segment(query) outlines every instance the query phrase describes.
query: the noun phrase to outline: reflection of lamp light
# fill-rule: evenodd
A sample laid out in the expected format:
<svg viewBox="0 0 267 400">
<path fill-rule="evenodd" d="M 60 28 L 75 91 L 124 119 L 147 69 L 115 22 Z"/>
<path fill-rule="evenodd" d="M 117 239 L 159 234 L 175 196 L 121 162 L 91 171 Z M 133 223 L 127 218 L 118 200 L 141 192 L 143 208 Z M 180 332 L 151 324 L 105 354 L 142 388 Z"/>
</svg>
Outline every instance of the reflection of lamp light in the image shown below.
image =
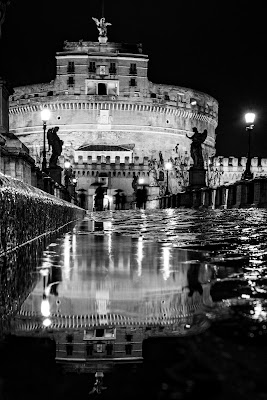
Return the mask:
<svg viewBox="0 0 267 400">
<path fill-rule="evenodd" d="M 52 322 L 49 318 L 45 318 L 43 321 L 43 325 L 46 327 L 50 326 L 52 323 Z"/>
<path fill-rule="evenodd" d="M 65 170 L 64 172 L 65 176 L 64 179 L 66 188 L 68 188 L 69 184 L 71 183 L 72 171 L 72 167 L 70 161 L 68 161 L 68 160 L 64 162 L 64 166 Z"/>
<path fill-rule="evenodd" d="M 64 166 L 66 169 L 69 169 L 71 165 L 72 164 L 68 161 L 65 161 Z"/>
<path fill-rule="evenodd" d="M 142 179 L 141 176 L 138 180 L 138 183 L 141 185 L 143 185 L 145 181 L 143 177 Z"/>
<path fill-rule="evenodd" d="M 44 296 L 41 303 L 41 314 L 45 317 L 49 317 L 50 315 L 50 305 L 48 299 Z"/>
<path fill-rule="evenodd" d="M 50 118 L 50 111 L 48 108 L 44 108 L 41 112 L 41 117 L 43 124 L 43 156 L 42 167 L 42 171 L 46 171 L 47 164 L 46 159 L 46 137 L 45 139 L 46 134 L 46 130 L 47 122 Z"/>
<path fill-rule="evenodd" d="M 168 181 L 168 173 L 170 169 L 171 171 L 172 167 L 172 163 L 170 162 L 166 162 L 165 164 L 165 168 L 167 172 L 167 177 L 166 188 L 165 195 L 169 195 L 170 194 L 168 186 L 169 186 Z"/>
<path fill-rule="evenodd" d="M 247 158 L 246 167 L 243 175 L 243 179 L 252 179 L 253 177 L 253 173 L 251 173 L 251 154 L 250 150 L 251 144 L 251 131 L 253 130 L 254 126 L 255 114 L 251 112 L 245 114 L 246 127 L 246 131 L 248 131 L 248 154 Z"/>
</svg>

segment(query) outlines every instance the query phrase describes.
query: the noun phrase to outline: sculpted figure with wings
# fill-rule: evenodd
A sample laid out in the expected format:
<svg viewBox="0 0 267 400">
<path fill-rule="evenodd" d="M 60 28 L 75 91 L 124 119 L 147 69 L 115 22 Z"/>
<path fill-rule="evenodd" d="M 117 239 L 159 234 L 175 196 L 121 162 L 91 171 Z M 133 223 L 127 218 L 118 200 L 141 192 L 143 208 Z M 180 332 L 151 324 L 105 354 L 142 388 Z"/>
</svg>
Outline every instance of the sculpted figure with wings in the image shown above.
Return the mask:
<svg viewBox="0 0 267 400">
<path fill-rule="evenodd" d="M 193 130 L 194 134 L 190 137 L 186 134 L 187 137 L 192 140 L 191 147 L 191 156 L 193 160 L 194 164 L 193 163 L 193 168 L 197 168 L 203 169 L 204 167 L 204 163 L 202 151 L 202 143 L 206 140 L 207 136 L 207 130 L 205 129 L 202 134 L 200 131 L 199 133 L 196 127 L 194 127 Z"/>
<path fill-rule="evenodd" d="M 92 17 L 92 18 L 95 22 L 97 26 L 97 28 L 99 32 L 99 36 L 102 37 L 106 37 L 107 35 L 107 26 L 112 25 L 111 23 L 105 21 L 105 18 L 103 17 L 99 20 L 96 18 Z"/>
</svg>

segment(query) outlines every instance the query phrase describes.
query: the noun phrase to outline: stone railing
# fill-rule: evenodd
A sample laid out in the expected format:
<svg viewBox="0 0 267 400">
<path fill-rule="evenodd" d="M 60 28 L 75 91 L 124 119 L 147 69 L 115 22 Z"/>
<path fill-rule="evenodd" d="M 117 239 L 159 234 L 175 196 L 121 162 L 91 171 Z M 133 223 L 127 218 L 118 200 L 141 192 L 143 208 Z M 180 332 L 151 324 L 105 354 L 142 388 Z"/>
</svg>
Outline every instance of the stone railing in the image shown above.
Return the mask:
<svg viewBox="0 0 267 400">
<path fill-rule="evenodd" d="M 0 174 L 0 254 L 7 251 L 15 248 L 45 234 L 50 233 L 77 219 L 83 218 L 85 210 L 80 208 L 75 205 L 60 198 L 56 197 L 37 188 L 26 184 L 16 179 Z"/>
<path fill-rule="evenodd" d="M 235 208 L 245 208 L 252 207 L 267 208 L 267 178 L 256 178 L 252 180 L 241 180 L 229 185 L 225 185 L 215 188 L 205 188 L 178 193 L 173 195 L 163 196 L 158 199 L 158 208 L 176 208 L 180 207 L 191 208 L 209 208 L 213 209 L 218 208 L 226 209 Z"/>
</svg>

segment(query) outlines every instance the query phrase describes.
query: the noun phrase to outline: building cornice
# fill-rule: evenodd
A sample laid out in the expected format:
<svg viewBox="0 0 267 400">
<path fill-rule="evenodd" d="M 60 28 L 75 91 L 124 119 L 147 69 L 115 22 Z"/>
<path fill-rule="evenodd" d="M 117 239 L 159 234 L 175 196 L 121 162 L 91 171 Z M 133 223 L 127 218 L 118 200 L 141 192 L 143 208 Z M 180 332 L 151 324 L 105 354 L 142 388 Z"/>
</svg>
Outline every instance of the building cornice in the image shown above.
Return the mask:
<svg viewBox="0 0 267 400">
<path fill-rule="evenodd" d="M 168 115 L 173 115 L 187 119 L 194 119 L 208 123 L 216 127 L 218 123 L 216 118 L 210 116 L 203 113 L 193 111 L 188 109 L 166 106 L 155 105 L 151 104 L 147 105 L 128 102 L 104 102 L 90 101 L 90 94 L 88 97 L 88 101 L 59 101 L 46 103 L 46 105 L 51 111 L 68 110 L 76 110 L 80 109 L 85 110 L 107 110 L 130 111 L 158 113 Z M 43 108 L 42 104 L 29 104 L 31 105 L 19 106 L 10 106 L 9 114 L 22 114 L 30 112 L 39 112 Z"/>
</svg>

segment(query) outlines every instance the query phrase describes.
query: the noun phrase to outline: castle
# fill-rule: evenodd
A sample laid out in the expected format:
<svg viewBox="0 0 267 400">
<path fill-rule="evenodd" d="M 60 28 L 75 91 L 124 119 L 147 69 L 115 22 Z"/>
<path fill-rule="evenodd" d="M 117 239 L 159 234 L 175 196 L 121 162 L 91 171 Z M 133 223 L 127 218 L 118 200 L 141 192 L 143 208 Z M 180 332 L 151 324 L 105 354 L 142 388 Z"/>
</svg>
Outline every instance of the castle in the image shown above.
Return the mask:
<svg viewBox="0 0 267 400">
<path fill-rule="evenodd" d="M 97 182 L 102 183 L 107 189 L 110 201 L 117 189 L 124 191 L 130 203 L 133 192 L 133 179 L 143 178 L 143 184 L 160 187 L 160 193 L 165 193 L 167 172 L 165 165 L 168 160 L 173 165 L 168 176 L 169 189 L 172 194 L 181 191 L 188 185 L 188 171 L 192 162 L 190 154 L 191 137 L 195 126 L 201 133 L 207 128 L 207 138 L 202 146 L 207 172 L 206 180 L 209 187 L 230 183 L 240 179 L 245 168 L 246 159 L 215 157 L 216 129 L 218 122 L 218 102 L 207 94 L 189 88 L 153 83 L 148 79 L 148 56 L 142 53 L 142 44 L 113 43 L 108 41 L 107 32 L 108 23 L 93 18 L 99 31 L 98 42 L 79 41 L 75 42 L 64 41 L 63 50 L 56 54 L 56 78 L 49 83 L 43 83 L 14 88 L 14 92 L 10 97 L 9 118 L 11 131 L 28 149 L 37 166 L 41 167 L 43 146 L 43 128 L 40 113 L 43 108 L 50 108 L 51 117 L 47 124 L 48 128 L 58 126 L 60 139 L 64 142 L 59 164 L 64 170 L 64 161 L 71 161 L 71 176 L 76 178 L 78 191 L 83 191 L 87 196 L 86 207 L 90 209 Z M 252 159 L 252 171 L 256 177 L 266 175 L 267 167 L 267 160 Z"/>
<path fill-rule="evenodd" d="M 77 188 L 87 192 L 93 183 L 100 178 L 107 178 L 105 182 L 111 193 L 117 189 L 125 190 L 126 195 L 131 195 L 133 191 L 132 184 L 133 176 L 144 176 L 146 184 L 164 186 L 166 171 L 164 166 L 166 161 L 172 161 L 176 168 L 170 175 L 170 188 L 174 193 L 181 190 L 186 183 L 186 171 L 190 158 L 190 139 L 185 135 L 192 136 L 194 126 L 201 132 L 207 129 L 208 135 L 204 145 L 204 151 L 208 158 L 215 155 L 216 129 L 218 122 L 218 102 L 207 94 L 188 88 L 153 83 L 148 80 L 148 56 L 142 53 L 142 45 L 108 42 L 106 24 L 100 29 L 99 20 L 98 24 L 99 36 L 97 42 L 64 42 L 63 51 L 56 53 L 56 76 L 54 81 L 50 82 L 14 88 L 14 92 L 10 97 L 9 117 L 10 123 L 10 131 L 18 137 L 28 148 L 37 166 L 41 166 L 43 145 L 43 127 L 39 111 L 46 107 L 51 110 L 51 118 L 46 125 L 49 127 L 59 126 L 58 136 L 64 141 L 63 149 L 59 162 L 63 169 L 65 161 L 70 161 L 73 175 L 78 178 Z M 175 180 L 180 165 L 184 172 L 179 180 Z"/>
</svg>

